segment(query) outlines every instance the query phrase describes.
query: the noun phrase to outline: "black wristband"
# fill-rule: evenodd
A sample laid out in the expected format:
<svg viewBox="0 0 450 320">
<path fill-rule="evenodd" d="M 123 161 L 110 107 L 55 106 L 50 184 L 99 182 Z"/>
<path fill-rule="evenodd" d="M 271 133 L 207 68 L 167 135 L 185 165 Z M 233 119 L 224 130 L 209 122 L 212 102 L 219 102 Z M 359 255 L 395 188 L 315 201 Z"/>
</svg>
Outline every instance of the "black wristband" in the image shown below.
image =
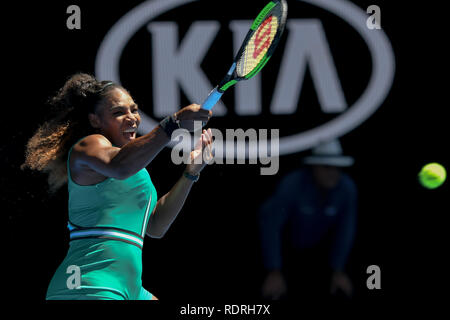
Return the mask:
<svg viewBox="0 0 450 320">
<path fill-rule="evenodd" d="M 172 134 L 175 130 L 180 128 L 179 122 L 180 121 L 176 120 L 175 115 L 170 115 L 163 119 L 160 123 L 160 125 L 164 130 L 170 139 L 172 136 Z"/>
</svg>

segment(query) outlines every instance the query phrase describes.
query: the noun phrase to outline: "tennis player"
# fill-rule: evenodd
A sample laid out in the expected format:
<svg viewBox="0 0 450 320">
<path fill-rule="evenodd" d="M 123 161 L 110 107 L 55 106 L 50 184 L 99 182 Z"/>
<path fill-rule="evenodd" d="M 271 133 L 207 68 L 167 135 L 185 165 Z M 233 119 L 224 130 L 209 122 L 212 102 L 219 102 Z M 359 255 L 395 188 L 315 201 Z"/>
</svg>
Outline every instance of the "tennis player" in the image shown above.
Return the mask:
<svg viewBox="0 0 450 320">
<path fill-rule="evenodd" d="M 164 235 L 180 211 L 193 184 L 198 178 L 207 162 L 194 160 L 211 150 L 212 135 L 210 130 L 203 130 L 199 143 L 191 153 L 191 162 L 171 190 L 158 200 L 155 188 L 146 169 L 154 157 L 167 145 L 174 130 L 178 128 L 192 129 L 194 121 L 208 122 L 212 113 L 195 104 L 191 104 L 165 119 L 149 133 L 140 137 L 136 137 L 140 120 L 139 109 L 127 90 L 115 83 L 108 81 L 98 81 L 91 75 L 80 73 L 72 76 L 49 102 L 56 112 L 55 116 L 41 126 L 27 144 L 25 163 L 21 166 L 49 173 L 50 192 L 54 192 L 67 182 L 69 195 L 68 211 L 70 236 L 70 245 L 67 255 L 56 271 L 48 287 L 46 300 L 158 300 L 141 285 L 143 236 L 159 238 Z"/>
</svg>

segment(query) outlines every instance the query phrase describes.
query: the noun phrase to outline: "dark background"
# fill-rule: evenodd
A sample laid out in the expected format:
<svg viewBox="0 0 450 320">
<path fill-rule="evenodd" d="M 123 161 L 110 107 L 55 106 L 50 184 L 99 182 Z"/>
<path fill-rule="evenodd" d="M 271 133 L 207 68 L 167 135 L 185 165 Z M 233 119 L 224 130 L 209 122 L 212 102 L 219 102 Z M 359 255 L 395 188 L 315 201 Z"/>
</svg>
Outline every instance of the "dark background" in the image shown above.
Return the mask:
<svg viewBox="0 0 450 320">
<path fill-rule="evenodd" d="M 359 190 L 358 230 L 348 269 L 357 291 L 353 304 L 366 303 L 373 306 L 384 303 L 443 297 L 439 292 L 446 288 L 447 244 L 445 220 L 448 213 L 448 182 L 436 190 L 426 190 L 417 183 L 417 173 L 427 162 L 438 162 L 449 169 L 448 148 L 448 49 L 444 46 L 449 28 L 445 22 L 445 12 L 437 1 L 417 2 L 381 1 L 352 1 L 364 10 L 373 3 L 381 7 L 381 25 L 393 47 L 396 63 L 394 84 L 382 106 L 362 125 L 340 138 L 344 151 L 355 158 L 355 165 L 346 170 L 355 180 Z M 67 193 L 65 187 L 52 198 L 47 192 L 44 174 L 20 170 L 25 144 L 49 112 L 45 102 L 75 71 L 94 73 L 94 60 L 99 45 L 109 28 L 124 14 L 137 5 L 139 0 L 111 4 L 105 1 L 61 1 L 18 4 L 7 10 L 6 35 L 3 48 L 8 75 L 3 87 L 1 156 L 2 218 L 6 231 L 4 265 L 9 269 L 5 275 L 12 298 L 43 305 L 48 282 L 68 249 L 67 215 Z M 183 303 L 206 302 L 218 303 L 237 301 L 244 303 L 257 300 L 262 274 L 256 220 L 257 209 L 265 198 L 271 194 L 282 176 L 297 167 L 304 152 L 281 157 L 279 174 L 272 176 L 259 176 L 260 165 L 215 165 L 204 170 L 199 183 L 195 184 L 183 210 L 165 237 L 159 240 L 147 238 L 144 253 L 144 287 L 161 299 Z M 349 106 L 364 90 L 371 68 L 367 49 L 358 34 L 341 20 L 326 12 L 305 7 L 304 17 L 318 16 L 322 20 Z M 300 115 L 289 118 L 269 116 L 266 96 L 263 115 L 258 119 L 250 118 L 241 119 L 234 115 L 211 120 L 209 126 L 224 129 L 232 122 L 234 128 L 280 128 L 280 135 L 289 134 Z M 160 196 L 168 191 L 182 173 L 183 168 L 170 163 L 170 150 L 165 149 L 148 168 Z M 179 20 L 181 27 L 193 20 L 220 18 L 207 9 L 224 2 L 201 1 L 186 10 L 169 13 L 157 19 Z M 141 64 L 121 65 L 123 82 L 144 110 L 151 96 L 139 82 Z M 230 58 L 228 52 L 222 64 L 209 57 L 203 67 L 214 84 L 229 67 Z M 380 266 L 382 290 L 372 292 L 366 288 L 366 267 L 373 264 Z M 298 105 L 317 105 L 314 87 L 307 72 Z M 66 8 L 73 3 L 81 7 L 81 30 L 68 30 Z M 325 121 L 311 109 L 311 121 L 307 122 L 308 111 L 301 115 L 304 129 Z M 276 73 L 280 54 L 263 71 L 265 79 Z M 264 5 L 263 1 L 242 13 L 247 19 Z M 222 98 L 232 108 L 232 91 Z M 224 10 L 223 19 L 240 15 Z M 351 69 L 352 62 L 368 66 Z M 293 8 L 298 4 L 288 0 Z"/>
</svg>

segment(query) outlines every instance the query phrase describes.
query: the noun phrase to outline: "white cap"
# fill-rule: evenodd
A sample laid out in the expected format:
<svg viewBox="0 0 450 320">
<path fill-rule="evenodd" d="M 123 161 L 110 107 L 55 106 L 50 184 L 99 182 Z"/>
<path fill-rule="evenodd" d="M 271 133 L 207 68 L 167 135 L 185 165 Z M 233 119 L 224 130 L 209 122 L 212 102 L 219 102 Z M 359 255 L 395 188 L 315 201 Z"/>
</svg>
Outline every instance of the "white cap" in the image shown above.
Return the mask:
<svg viewBox="0 0 450 320">
<path fill-rule="evenodd" d="M 354 161 L 353 157 L 343 155 L 342 149 L 340 144 L 337 139 L 320 144 L 312 150 L 311 156 L 308 156 L 303 159 L 303 163 L 310 165 L 326 165 L 340 167 L 347 167 L 353 165 Z"/>
</svg>

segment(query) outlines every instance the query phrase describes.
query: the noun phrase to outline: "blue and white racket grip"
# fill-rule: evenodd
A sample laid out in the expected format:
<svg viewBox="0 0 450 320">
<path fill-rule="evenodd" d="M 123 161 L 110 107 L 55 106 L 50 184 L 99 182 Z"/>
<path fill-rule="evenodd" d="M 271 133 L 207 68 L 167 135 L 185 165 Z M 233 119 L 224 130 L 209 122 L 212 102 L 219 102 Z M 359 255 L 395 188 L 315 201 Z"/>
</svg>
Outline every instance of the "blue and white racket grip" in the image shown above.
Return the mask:
<svg viewBox="0 0 450 320">
<path fill-rule="evenodd" d="M 202 107 L 202 108 L 207 110 L 211 110 L 214 106 L 220 99 L 224 92 L 220 92 L 218 86 L 216 86 L 209 94 L 205 101 L 203 102 Z"/>
</svg>

